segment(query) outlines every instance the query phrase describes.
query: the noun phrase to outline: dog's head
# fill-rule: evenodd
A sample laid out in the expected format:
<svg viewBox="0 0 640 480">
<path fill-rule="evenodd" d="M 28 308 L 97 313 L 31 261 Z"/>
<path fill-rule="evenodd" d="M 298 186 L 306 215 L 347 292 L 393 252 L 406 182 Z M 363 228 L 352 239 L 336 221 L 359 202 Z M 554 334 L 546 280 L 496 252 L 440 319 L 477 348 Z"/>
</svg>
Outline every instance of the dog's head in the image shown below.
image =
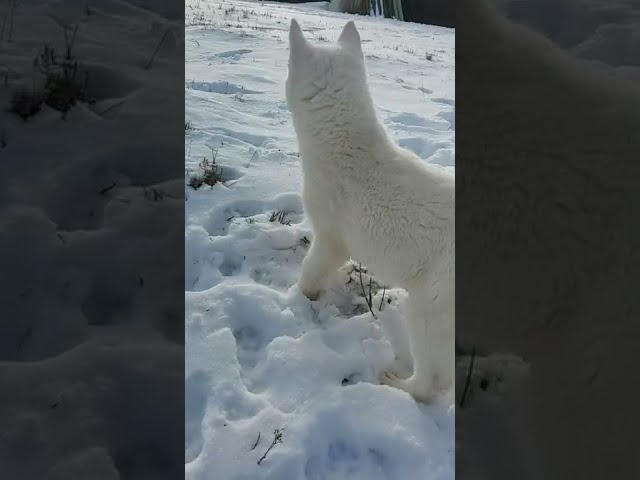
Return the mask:
<svg viewBox="0 0 640 480">
<path fill-rule="evenodd" d="M 353 21 L 347 23 L 336 43 L 328 46 L 314 46 L 305 38 L 297 21 L 293 19 L 290 26 L 289 39 L 289 46 L 290 50 L 288 76 L 286 83 L 286 96 L 289 107 L 293 112 L 302 103 L 318 102 L 328 98 L 335 99 L 344 94 L 352 95 L 358 88 L 366 90 L 366 74 L 360 36 Z"/>
</svg>

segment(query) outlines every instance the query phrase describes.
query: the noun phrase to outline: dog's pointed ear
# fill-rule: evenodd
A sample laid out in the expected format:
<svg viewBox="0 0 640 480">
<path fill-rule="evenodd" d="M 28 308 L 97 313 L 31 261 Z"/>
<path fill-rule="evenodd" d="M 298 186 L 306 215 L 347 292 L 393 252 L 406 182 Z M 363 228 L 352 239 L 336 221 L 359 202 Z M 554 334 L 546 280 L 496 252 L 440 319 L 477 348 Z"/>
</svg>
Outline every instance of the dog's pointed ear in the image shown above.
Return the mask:
<svg viewBox="0 0 640 480">
<path fill-rule="evenodd" d="M 345 26 L 341 34 L 338 39 L 338 42 L 345 47 L 350 49 L 362 55 L 361 43 L 361 39 L 358 31 L 355 25 L 354 21 L 349 21 Z"/>
<path fill-rule="evenodd" d="M 294 61 L 308 57 L 311 52 L 311 47 L 309 43 L 305 38 L 301 29 L 298 23 L 295 19 L 291 20 L 289 35 L 290 59 Z"/>
</svg>

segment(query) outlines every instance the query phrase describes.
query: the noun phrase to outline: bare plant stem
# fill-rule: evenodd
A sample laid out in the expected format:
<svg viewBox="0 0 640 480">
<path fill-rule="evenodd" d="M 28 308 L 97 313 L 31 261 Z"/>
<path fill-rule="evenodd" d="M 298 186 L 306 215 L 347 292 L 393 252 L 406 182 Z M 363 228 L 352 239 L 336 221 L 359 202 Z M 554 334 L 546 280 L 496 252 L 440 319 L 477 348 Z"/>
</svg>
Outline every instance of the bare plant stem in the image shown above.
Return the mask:
<svg viewBox="0 0 640 480">
<path fill-rule="evenodd" d="M 385 298 L 386 288 L 387 287 L 383 287 L 383 292 L 381 300 L 379 307 L 379 311 L 383 310 L 382 309 L 383 303 Z"/>
<path fill-rule="evenodd" d="M 473 370 L 476 352 L 475 347 L 471 354 L 470 365 L 467 374 L 464 389 L 460 401 L 459 406 L 462 408 L 464 404 L 470 383 Z"/>
<path fill-rule="evenodd" d="M 373 311 L 371 302 L 370 298 L 371 290 L 370 290 L 369 294 L 369 298 L 367 295 L 365 291 L 365 290 L 362 277 L 362 267 L 360 263 L 359 272 L 359 278 L 362 291 L 366 303 L 367 303 L 369 310 L 373 316 L 373 317 L 377 319 L 376 315 Z M 370 284 L 369 288 L 371 289 L 371 283 Z"/>
<path fill-rule="evenodd" d="M 257 446 L 260 440 L 261 436 L 261 432 L 260 431 L 255 442 L 253 446 L 250 451 L 254 451 Z"/>
<path fill-rule="evenodd" d="M 170 30 L 166 29 L 149 60 L 149 61 L 145 67 L 145 69 L 147 69 L 151 68 L 154 59 L 161 47 L 169 31 Z"/>
</svg>

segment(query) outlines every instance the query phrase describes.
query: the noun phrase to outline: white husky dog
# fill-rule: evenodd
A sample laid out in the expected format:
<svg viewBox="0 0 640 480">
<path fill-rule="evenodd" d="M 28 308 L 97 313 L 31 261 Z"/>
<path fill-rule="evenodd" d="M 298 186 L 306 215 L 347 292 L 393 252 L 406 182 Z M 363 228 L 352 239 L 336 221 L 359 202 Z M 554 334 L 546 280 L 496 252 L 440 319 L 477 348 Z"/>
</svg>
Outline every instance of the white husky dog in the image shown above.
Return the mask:
<svg viewBox="0 0 640 480">
<path fill-rule="evenodd" d="M 395 373 L 385 372 L 380 381 L 408 392 L 418 401 L 428 402 L 453 385 L 455 354 L 455 177 L 440 168 L 428 165 L 411 152 L 395 145 L 379 121 L 368 87 L 360 37 L 353 20 L 346 24 L 335 46 L 315 47 L 306 40 L 297 22 L 292 20 L 290 28 L 290 53 L 286 95 L 298 141 L 303 170 L 303 203 L 314 233 L 312 245 L 303 263 L 298 286 L 305 296 L 313 300 L 319 296 L 333 274 L 351 258 L 363 263 L 385 284 L 404 288 L 408 293 L 408 315 L 406 326 L 412 352 L 395 352 L 398 359 L 413 359 L 413 374 L 408 378 L 399 378 Z"/>
</svg>

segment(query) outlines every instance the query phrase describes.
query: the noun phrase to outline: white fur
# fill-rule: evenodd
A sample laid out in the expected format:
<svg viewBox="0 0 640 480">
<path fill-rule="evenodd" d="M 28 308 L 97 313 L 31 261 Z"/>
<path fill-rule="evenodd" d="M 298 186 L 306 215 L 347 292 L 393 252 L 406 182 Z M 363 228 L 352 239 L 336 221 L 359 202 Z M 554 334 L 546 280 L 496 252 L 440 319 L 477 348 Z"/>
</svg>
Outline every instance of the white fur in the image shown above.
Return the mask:
<svg viewBox="0 0 640 480">
<path fill-rule="evenodd" d="M 290 55 L 286 94 L 298 140 L 304 176 L 303 187 L 303 203 L 314 232 L 311 248 L 303 263 L 299 287 L 310 300 L 318 297 L 335 271 L 351 258 L 364 264 L 385 284 L 405 288 L 409 295 L 407 327 L 412 352 L 396 352 L 398 359 L 410 353 L 414 366 L 413 375 L 406 380 L 387 372 L 380 381 L 406 391 L 420 401 L 431 401 L 438 393 L 451 387 L 454 374 L 455 262 L 455 177 L 437 167 L 430 167 L 413 153 L 398 146 L 390 139 L 377 117 L 367 84 L 365 67 L 359 34 L 353 22 L 347 23 L 336 45 L 318 48 L 306 41 L 297 22 L 293 19 L 290 29 Z"/>
</svg>

